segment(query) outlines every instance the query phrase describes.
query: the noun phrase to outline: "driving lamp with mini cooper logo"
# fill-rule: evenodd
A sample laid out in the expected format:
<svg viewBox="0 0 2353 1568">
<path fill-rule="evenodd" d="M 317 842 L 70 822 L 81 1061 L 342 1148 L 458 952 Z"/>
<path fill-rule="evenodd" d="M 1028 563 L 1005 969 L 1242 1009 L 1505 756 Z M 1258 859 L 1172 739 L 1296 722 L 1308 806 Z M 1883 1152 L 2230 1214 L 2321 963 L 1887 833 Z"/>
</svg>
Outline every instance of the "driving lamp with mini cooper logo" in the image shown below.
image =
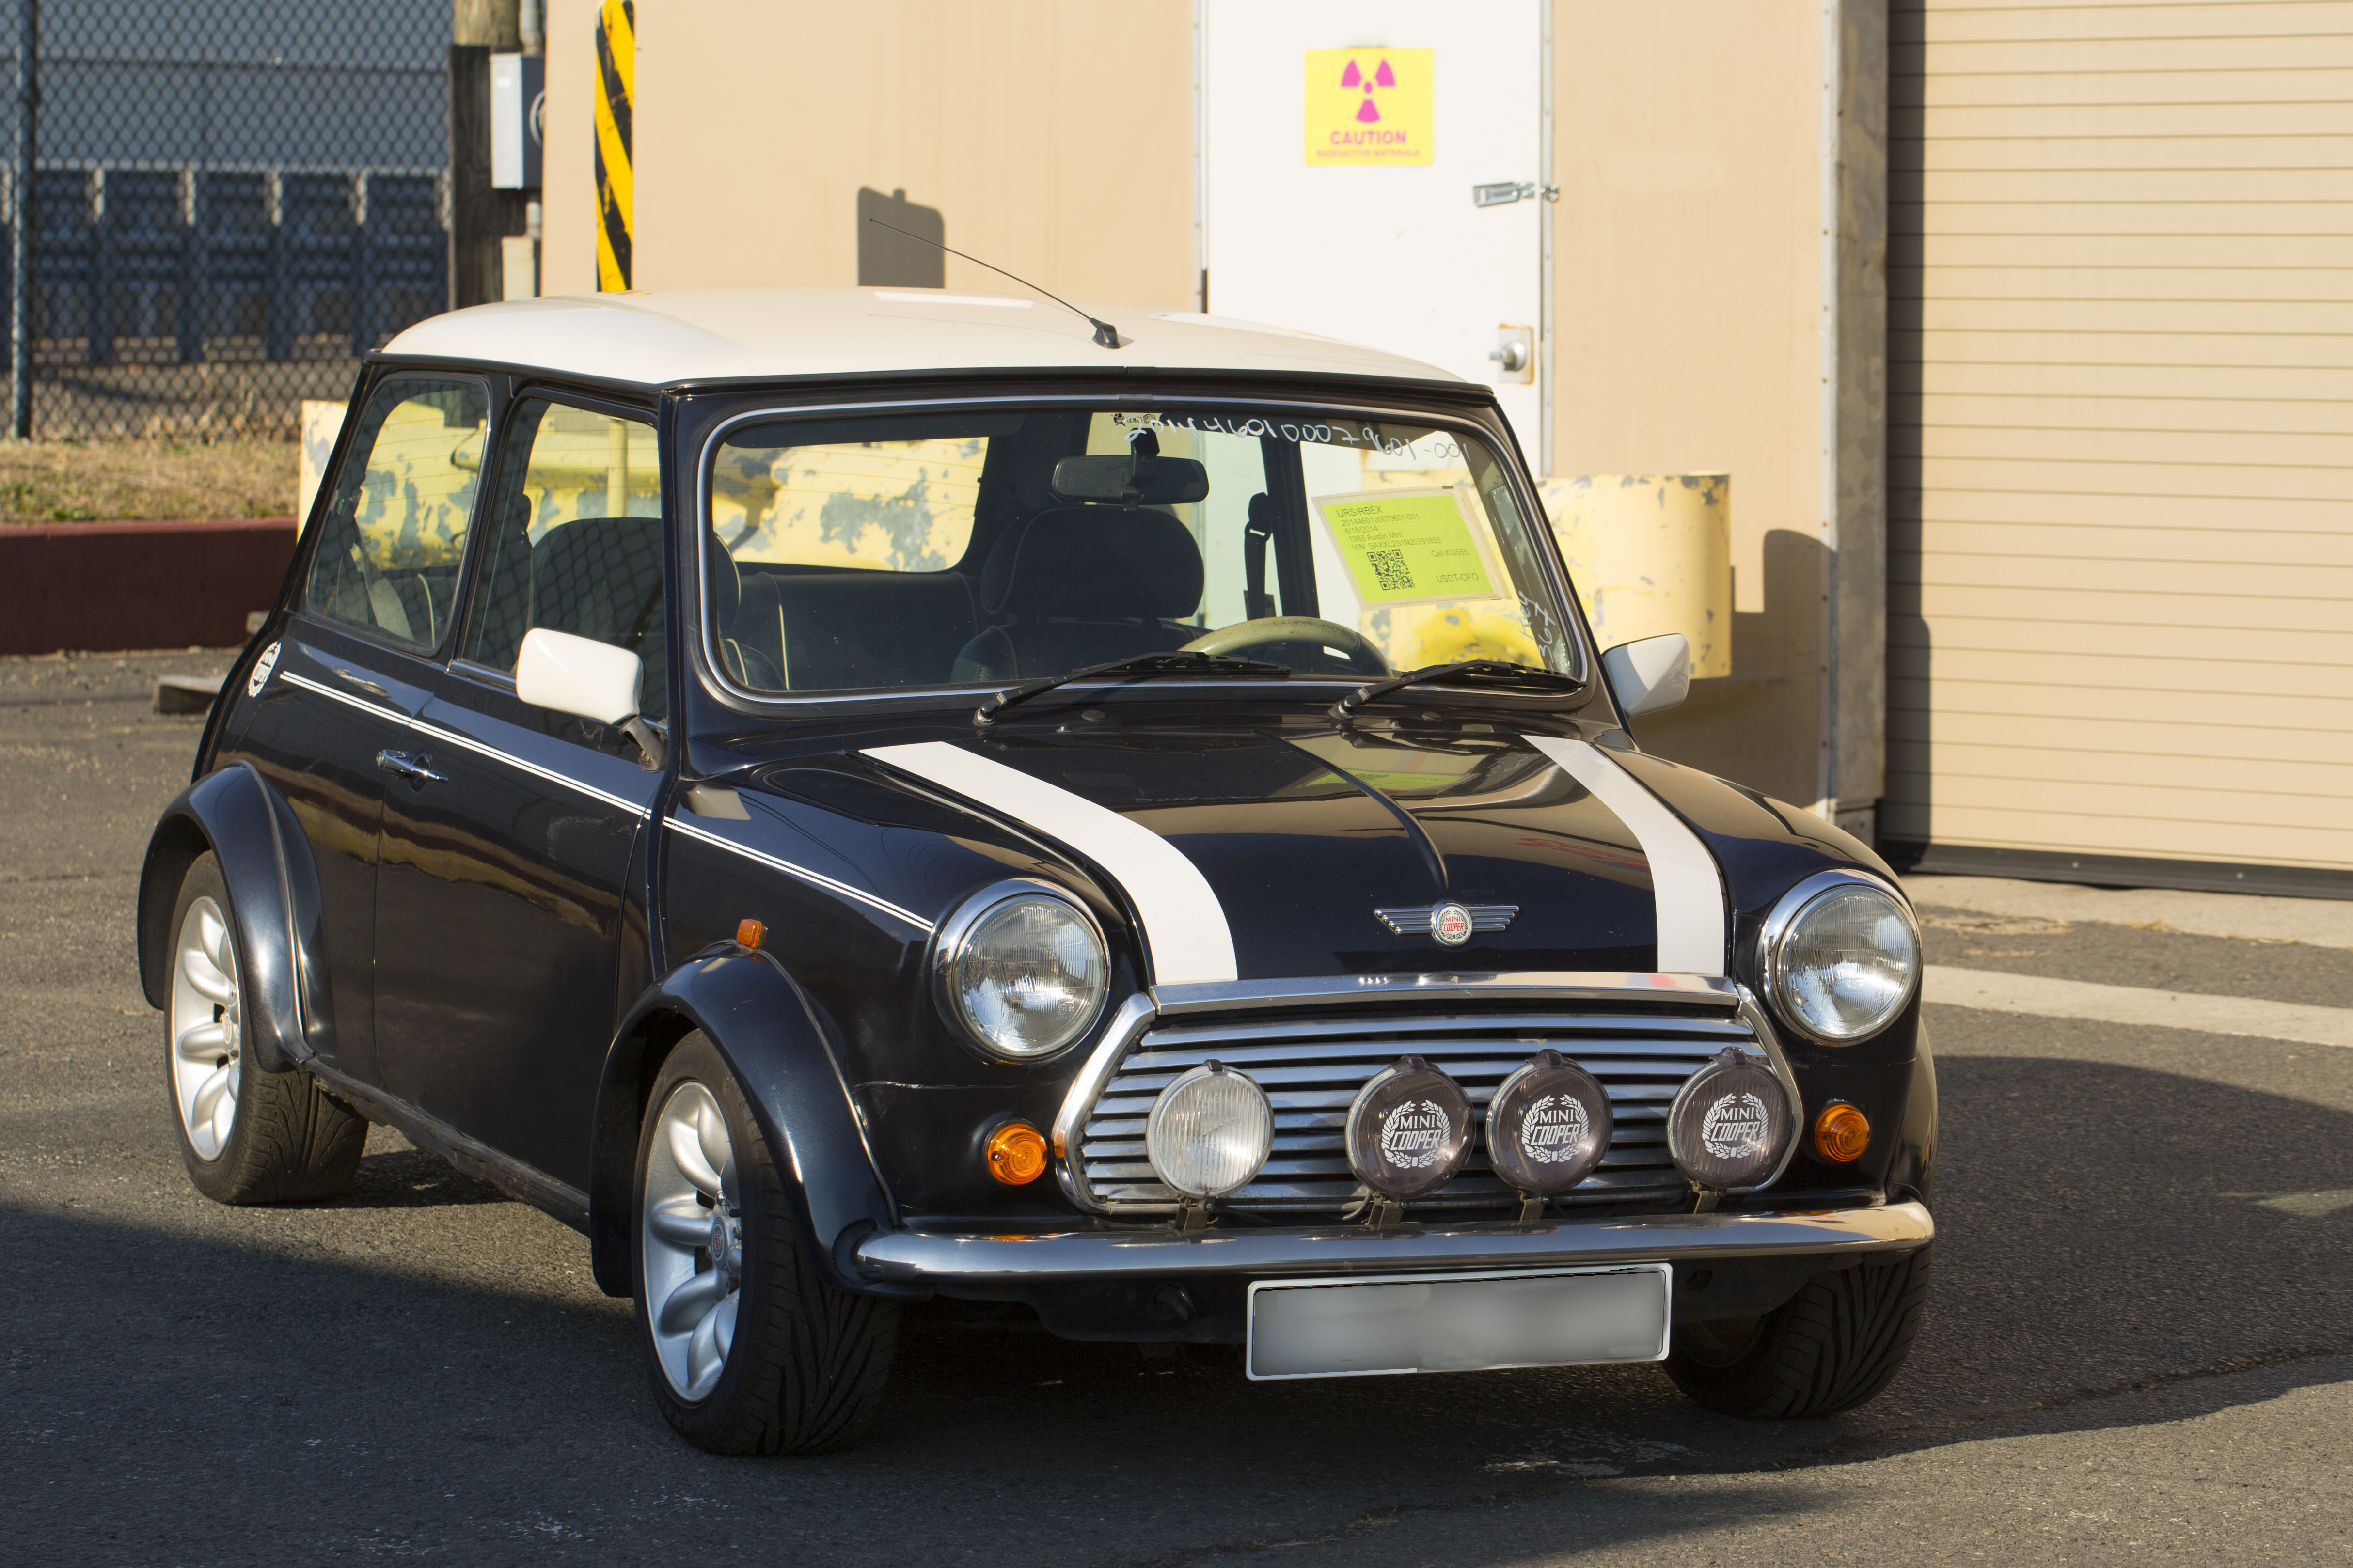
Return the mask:
<svg viewBox="0 0 2353 1568">
<path fill-rule="evenodd" d="M 1572 1190 L 1598 1167 L 1609 1146 L 1615 1122 L 1607 1091 L 1588 1072 L 1547 1047 L 1507 1078 L 1490 1102 L 1486 1121 L 1489 1161 L 1498 1177 L 1525 1197 L 1550 1197 Z"/>
<path fill-rule="evenodd" d="M 1763 1184 L 1778 1172 L 1790 1145 L 1797 1120 L 1788 1094 L 1778 1077 L 1760 1062 L 1729 1047 L 1687 1081 L 1672 1104 L 1668 1119 L 1669 1152 L 1675 1165 L 1699 1188 L 1715 1191 L 1743 1191 Z"/>
<path fill-rule="evenodd" d="M 1468 1096 L 1455 1080 L 1418 1056 L 1408 1055 L 1368 1079 L 1353 1103 L 1345 1125 L 1345 1141 L 1351 1169 L 1360 1182 L 1373 1192 L 1395 1201 L 1419 1197 L 1441 1188 L 1460 1172 L 1471 1151 L 1472 1110 Z"/>
</svg>

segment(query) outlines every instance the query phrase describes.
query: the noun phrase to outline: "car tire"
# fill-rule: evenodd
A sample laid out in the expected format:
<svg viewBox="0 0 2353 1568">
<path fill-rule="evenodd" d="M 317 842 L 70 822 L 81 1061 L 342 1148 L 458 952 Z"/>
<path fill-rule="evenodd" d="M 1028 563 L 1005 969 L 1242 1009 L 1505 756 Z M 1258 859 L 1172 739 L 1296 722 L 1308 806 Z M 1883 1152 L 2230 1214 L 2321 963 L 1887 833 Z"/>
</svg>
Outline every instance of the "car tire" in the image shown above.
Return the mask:
<svg viewBox="0 0 2353 1568">
<path fill-rule="evenodd" d="M 1676 1325 L 1665 1369 L 1677 1386 L 1698 1405 L 1724 1415 L 1765 1419 L 1818 1418 L 1855 1407 L 1879 1394 L 1901 1369 L 1922 1322 L 1931 1270 L 1929 1247 L 1899 1258 L 1867 1259 L 1852 1268 L 1818 1275 L 1784 1305 L 1757 1318 L 1719 1322 L 1686 1322 Z"/>
<path fill-rule="evenodd" d="M 901 1316 L 897 1302 L 832 1290 L 810 1263 L 781 1177 L 742 1091 L 714 1046 L 699 1031 L 686 1035 L 665 1060 L 643 1114 L 635 1173 L 631 1249 L 636 1321 L 653 1394 L 670 1425 L 695 1447 L 718 1454 L 807 1454 L 838 1449 L 854 1443 L 874 1422 L 895 1350 Z"/>
<path fill-rule="evenodd" d="M 208 1198 L 232 1206 L 332 1200 L 348 1189 L 364 1149 L 367 1121 L 299 1069 L 262 1071 L 252 1059 L 252 1023 L 242 1007 L 246 979 L 226 885 L 216 857 L 208 852 L 196 858 L 181 883 L 170 927 L 165 1005 L 164 1077 L 183 1159 L 193 1184 Z"/>
</svg>

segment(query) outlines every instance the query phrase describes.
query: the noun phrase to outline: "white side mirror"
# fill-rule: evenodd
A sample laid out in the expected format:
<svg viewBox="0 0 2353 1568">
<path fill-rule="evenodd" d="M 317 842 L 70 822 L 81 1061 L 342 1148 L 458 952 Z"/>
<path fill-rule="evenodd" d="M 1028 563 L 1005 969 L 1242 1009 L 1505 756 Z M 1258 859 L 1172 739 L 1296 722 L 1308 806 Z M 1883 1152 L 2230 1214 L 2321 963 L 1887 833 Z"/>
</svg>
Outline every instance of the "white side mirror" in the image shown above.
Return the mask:
<svg viewBox="0 0 2353 1568">
<path fill-rule="evenodd" d="M 1630 718 L 1668 710 L 1683 702 L 1688 694 L 1690 677 L 1689 644 L 1683 633 L 1672 633 L 1627 643 L 1604 652 L 1602 661 L 1609 683 L 1624 717 Z"/>
<path fill-rule="evenodd" d="M 639 715 L 642 664 L 638 655 L 600 641 L 544 628 L 528 630 L 522 640 L 515 670 L 516 695 L 526 703 L 608 724 L 621 724 Z"/>
</svg>

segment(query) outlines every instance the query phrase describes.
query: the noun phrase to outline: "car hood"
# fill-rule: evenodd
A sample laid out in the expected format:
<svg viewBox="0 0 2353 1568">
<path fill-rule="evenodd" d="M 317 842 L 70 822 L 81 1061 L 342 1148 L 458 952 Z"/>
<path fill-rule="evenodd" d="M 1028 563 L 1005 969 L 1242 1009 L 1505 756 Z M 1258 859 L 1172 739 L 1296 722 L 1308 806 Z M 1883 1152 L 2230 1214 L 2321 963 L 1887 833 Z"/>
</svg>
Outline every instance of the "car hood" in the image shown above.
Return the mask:
<svg viewBox="0 0 2353 1568">
<path fill-rule="evenodd" d="M 1159 983 L 1455 971 L 1724 972 L 1728 917 L 1720 872 L 1701 838 L 1610 752 L 1583 742 L 1451 731 L 1419 740 L 1371 727 L 1306 733 L 1173 734 L 1134 731 L 1008 736 L 870 748 L 863 754 L 923 793 L 955 797 L 1060 847 L 1130 906 Z M 1428 911 L 1448 903 L 1467 906 L 1479 926 L 1461 946 L 1438 942 Z"/>
</svg>

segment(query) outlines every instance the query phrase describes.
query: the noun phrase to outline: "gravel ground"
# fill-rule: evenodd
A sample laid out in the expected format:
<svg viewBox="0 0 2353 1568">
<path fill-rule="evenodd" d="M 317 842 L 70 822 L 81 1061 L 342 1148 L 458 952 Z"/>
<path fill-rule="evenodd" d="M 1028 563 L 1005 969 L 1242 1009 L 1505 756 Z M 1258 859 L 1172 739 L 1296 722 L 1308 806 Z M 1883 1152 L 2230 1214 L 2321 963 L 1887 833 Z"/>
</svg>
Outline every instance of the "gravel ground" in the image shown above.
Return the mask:
<svg viewBox="0 0 2353 1568">
<path fill-rule="evenodd" d="M 644 1390 L 627 1305 L 596 1292 L 579 1237 L 378 1128 L 351 1197 L 311 1209 L 225 1210 L 196 1196 L 181 1172 L 163 1090 L 162 1024 L 140 997 L 128 948 L 136 867 L 153 813 L 184 782 L 201 721 L 146 710 L 154 675 L 223 668 L 226 654 L 0 660 L 0 1562 L 227 1563 L 406 1557 L 471 1563 L 727 1560 L 892 1564 L 987 1558 L 1106 1565 L 1180 1564 L 1261 1555 L 1287 1563 L 1804 1563 L 1864 1560 L 2343 1563 L 2353 1550 L 2348 1434 L 2353 1424 L 2353 1051 L 1935 1007 L 1945 1120 L 1936 1289 L 1911 1367 L 1878 1402 L 1828 1422 L 1746 1425 L 1696 1412 L 1651 1367 L 1251 1385 L 1226 1352 L 1163 1359 L 913 1315 L 881 1427 L 862 1449 L 821 1460 L 720 1461 L 675 1440 Z M 2043 917 L 1928 910 L 1932 959 L 2105 982 L 2353 1005 L 2344 953 Z"/>
</svg>

